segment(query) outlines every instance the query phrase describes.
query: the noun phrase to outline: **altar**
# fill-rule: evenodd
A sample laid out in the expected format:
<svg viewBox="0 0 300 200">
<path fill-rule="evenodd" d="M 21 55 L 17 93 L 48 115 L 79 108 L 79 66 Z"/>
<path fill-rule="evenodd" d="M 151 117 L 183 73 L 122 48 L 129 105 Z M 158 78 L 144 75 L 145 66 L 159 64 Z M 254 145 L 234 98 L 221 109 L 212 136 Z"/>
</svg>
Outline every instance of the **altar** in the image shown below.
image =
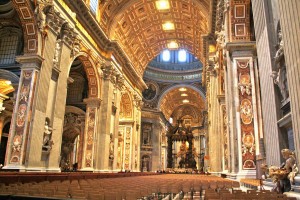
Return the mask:
<svg viewBox="0 0 300 200">
<path fill-rule="evenodd" d="M 197 170 L 197 165 L 196 158 L 199 157 L 194 146 L 194 139 L 193 130 L 202 128 L 202 126 L 198 127 L 185 126 L 185 124 L 183 124 L 183 120 L 178 120 L 178 122 L 176 126 L 170 128 L 167 134 L 167 168 L 172 169 L 177 169 L 177 172 L 181 170 L 186 171 L 186 169 Z M 179 143 L 180 147 L 178 152 L 174 152 L 173 144 L 175 143 Z"/>
</svg>

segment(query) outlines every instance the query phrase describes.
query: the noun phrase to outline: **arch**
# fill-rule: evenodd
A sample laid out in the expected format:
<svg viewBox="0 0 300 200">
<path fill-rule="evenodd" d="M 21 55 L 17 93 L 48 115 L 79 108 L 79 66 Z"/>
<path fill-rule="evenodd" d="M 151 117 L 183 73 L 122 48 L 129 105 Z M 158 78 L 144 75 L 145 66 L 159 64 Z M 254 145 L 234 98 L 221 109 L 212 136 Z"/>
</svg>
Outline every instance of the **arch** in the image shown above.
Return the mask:
<svg viewBox="0 0 300 200">
<path fill-rule="evenodd" d="M 12 0 L 14 8 L 16 10 L 22 25 L 23 32 L 24 38 L 24 53 L 27 54 L 34 54 L 38 52 L 38 33 L 37 22 L 34 15 L 34 10 L 33 12 L 32 7 L 30 4 L 31 1 L 26 0 L 24 1 L 16 0 Z"/>
<path fill-rule="evenodd" d="M 206 0 L 202 1 L 191 0 L 183 1 L 178 0 L 172 1 L 172 5 L 166 18 L 163 12 L 161 12 L 155 8 L 155 2 L 146 0 L 138 1 L 124 1 L 115 6 L 110 2 L 104 5 L 101 24 L 104 30 L 105 28 L 110 40 L 116 40 L 122 46 L 124 51 L 130 58 L 138 74 L 142 75 L 148 63 L 165 48 L 168 48 L 168 44 L 175 39 L 181 48 L 183 48 L 195 55 L 205 64 L 205 38 L 201 36 L 208 34 L 209 30 L 209 19 L 207 18 L 209 10 L 211 6 L 210 2 Z M 170 17 L 168 16 L 176 16 L 176 26 L 175 30 L 165 32 L 161 26 Z M 184 14 L 180 11 L 184 10 Z"/>
<path fill-rule="evenodd" d="M 0 79 L 5 79 L 11 81 L 13 85 L 15 85 L 19 83 L 19 77 L 15 74 L 12 72 L 6 70 L 0 69 Z"/>
<path fill-rule="evenodd" d="M 70 74 L 71 67 L 76 58 L 78 58 L 82 63 L 87 76 L 89 89 L 88 95 L 89 99 L 90 97 L 95 98 L 100 98 L 101 93 L 100 88 L 101 88 L 100 79 L 98 75 L 98 71 L 95 68 L 96 65 L 89 55 L 85 52 L 81 52 L 75 57 L 74 57 L 69 67 L 68 73 Z"/>
<path fill-rule="evenodd" d="M 173 119 L 176 118 L 177 120 L 182 118 L 183 117 L 188 115 L 195 119 L 197 119 L 200 115 L 201 117 L 201 114 L 197 112 L 197 108 L 195 106 L 191 105 L 182 105 L 177 108 L 177 109 L 173 111 L 172 115 L 171 115 Z"/>
<path fill-rule="evenodd" d="M 125 93 L 121 96 L 120 109 L 120 118 L 132 119 L 133 117 L 133 107 L 131 98 L 129 94 L 130 93 Z"/>
<path fill-rule="evenodd" d="M 141 158 L 141 171 L 144 172 L 151 171 L 152 159 L 152 155 L 150 153 L 146 153 L 142 155 Z"/>
<path fill-rule="evenodd" d="M 83 146 L 84 140 L 83 142 L 84 135 L 85 119 L 86 113 L 81 109 L 77 107 L 73 106 L 66 106 L 65 113 L 63 130 L 62 134 L 61 155 L 60 166 L 64 170 L 70 169 L 74 163 L 75 165 L 76 161 L 79 169 L 82 165 Z M 79 136 L 79 140 L 77 139 Z"/>
<path fill-rule="evenodd" d="M 206 97 L 205 93 L 204 91 L 200 89 L 195 86 L 186 84 L 176 84 L 178 85 L 174 85 L 168 88 L 162 92 L 158 101 L 158 108 L 161 106 L 161 102 L 162 100 L 171 90 L 183 87 L 186 87 L 196 91 L 204 100 Z"/>
<path fill-rule="evenodd" d="M 12 92 L 17 91 L 17 89 L 19 82 L 19 77 L 13 73 L 6 70 L 0 69 L 0 94 L 5 95 L 7 95 Z"/>
<path fill-rule="evenodd" d="M 107 35 L 109 36 L 110 39 L 112 36 L 112 32 L 110 32 L 116 28 L 116 24 L 120 21 L 120 17 L 124 11 L 125 11 L 130 7 L 134 5 L 134 4 L 139 2 L 141 0 L 132 0 L 130 1 L 124 1 L 121 3 L 119 3 L 119 5 L 117 9 L 115 9 L 115 12 L 110 15 L 113 16 L 108 22 L 107 24 L 106 22 L 108 29 Z M 193 0 L 191 1 L 202 8 L 200 9 L 209 9 L 209 3 L 207 3 L 201 2 L 197 0 Z M 110 6 L 108 2 L 107 6 L 103 6 L 103 8 L 100 13 L 104 14 L 105 13 L 104 10 L 108 7 Z"/>
<path fill-rule="evenodd" d="M 76 114 L 85 116 L 86 113 L 81 109 L 74 106 L 66 106 L 65 111 L 65 113 L 75 113 Z"/>
</svg>

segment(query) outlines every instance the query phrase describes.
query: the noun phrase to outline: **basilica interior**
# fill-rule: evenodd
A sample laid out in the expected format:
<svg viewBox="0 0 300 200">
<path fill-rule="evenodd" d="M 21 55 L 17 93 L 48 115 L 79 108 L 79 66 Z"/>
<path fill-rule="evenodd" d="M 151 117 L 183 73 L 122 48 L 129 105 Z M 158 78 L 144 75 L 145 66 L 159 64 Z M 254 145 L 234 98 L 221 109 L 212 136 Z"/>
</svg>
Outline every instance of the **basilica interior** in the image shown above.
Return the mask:
<svg viewBox="0 0 300 200">
<path fill-rule="evenodd" d="M 42 175 L 71 173 L 107 174 L 132 173 L 145 174 L 170 173 L 195 175 L 202 174 L 225 178 L 242 184 L 242 180 L 259 180 L 259 186 L 300 198 L 300 177 L 298 171 L 300 160 L 300 98 L 298 86 L 300 82 L 300 13 L 300 1 L 296 0 L 1 0 L 0 5 L 0 177 L 12 173 L 28 174 L 35 173 Z M 153 180 L 148 177 L 151 183 L 158 184 Z"/>
</svg>

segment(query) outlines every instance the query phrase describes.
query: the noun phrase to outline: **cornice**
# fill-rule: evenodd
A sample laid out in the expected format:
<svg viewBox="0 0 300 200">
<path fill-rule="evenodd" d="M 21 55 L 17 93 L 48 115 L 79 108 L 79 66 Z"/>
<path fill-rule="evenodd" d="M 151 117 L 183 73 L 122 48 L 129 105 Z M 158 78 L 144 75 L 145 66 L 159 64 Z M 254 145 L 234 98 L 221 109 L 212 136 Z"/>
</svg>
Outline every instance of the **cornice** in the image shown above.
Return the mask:
<svg viewBox="0 0 300 200">
<path fill-rule="evenodd" d="M 230 42 L 226 43 L 225 48 L 232 56 L 233 51 L 234 52 L 250 52 L 254 55 L 256 55 L 256 42 L 254 41 L 248 42 L 248 41 L 246 42 Z"/>
<path fill-rule="evenodd" d="M 125 67 L 123 67 L 124 72 L 128 77 L 133 84 L 135 84 L 138 89 L 142 90 L 146 89 L 146 85 L 141 78 L 134 69 L 129 58 L 124 52 L 116 41 L 111 41 L 108 37 L 103 31 L 93 15 L 83 0 L 63 0 L 75 13 L 81 13 L 77 15 L 78 21 L 83 25 L 86 30 L 92 37 L 99 46 L 100 51 L 109 52 L 113 52 L 116 54 L 113 54 L 118 62 Z"/>
</svg>

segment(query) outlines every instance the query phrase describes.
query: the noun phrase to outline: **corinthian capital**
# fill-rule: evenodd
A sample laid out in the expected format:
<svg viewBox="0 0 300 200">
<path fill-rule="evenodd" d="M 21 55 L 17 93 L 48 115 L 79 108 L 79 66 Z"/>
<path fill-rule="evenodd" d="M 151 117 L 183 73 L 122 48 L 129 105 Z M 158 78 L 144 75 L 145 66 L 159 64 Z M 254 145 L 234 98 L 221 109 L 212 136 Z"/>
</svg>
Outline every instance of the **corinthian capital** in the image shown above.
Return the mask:
<svg viewBox="0 0 300 200">
<path fill-rule="evenodd" d="M 48 10 L 47 7 L 49 7 L 53 6 L 53 1 L 51 0 L 35 0 L 35 8 L 34 13 L 37 20 L 37 24 L 40 31 L 43 31 L 45 27 L 46 19 L 46 10 Z"/>
<path fill-rule="evenodd" d="M 142 97 L 136 93 L 132 96 L 134 97 L 134 101 L 133 102 L 135 107 L 136 107 L 140 110 L 142 108 L 143 104 Z"/>
<path fill-rule="evenodd" d="M 49 12 L 47 14 L 46 20 L 49 27 L 58 35 L 59 35 L 60 31 L 62 27 L 62 26 L 66 21 L 61 15 L 59 12 L 54 9 L 54 7 L 51 7 L 49 10 Z"/>
<path fill-rule="evenodd" d="M 104 63 L 101 67 L 102 73 L 103 71 L 103 76 L 105 80 L 111 80 L 112 77 L 114 73 L 114 69 L 112 65 L 108 62 Z"/>
<path fill-rule="evenodd" d="M 61 35 L 62 39 L 69 47 L 74 49 L 75 46 L 76 48 L 76 50 L 74 51 L 78 51 L 77 53 L 80 51 L 80 41 L 78 37 L 78 33 L 71 27 L 69 23 L 64 23 L 61 29 Z M 77 54 L 75 52 L 71 51 L 72 55 L 73 53 Z"/>
<path fill-rule="evenodd" d="M 123 90 L 124 86 L 124 84 L 125 80 L 123 75 L 121 74 L 120 74 L 116 76 L 116 83 L 117 87 L 121 90 Z"/>
</svg>

